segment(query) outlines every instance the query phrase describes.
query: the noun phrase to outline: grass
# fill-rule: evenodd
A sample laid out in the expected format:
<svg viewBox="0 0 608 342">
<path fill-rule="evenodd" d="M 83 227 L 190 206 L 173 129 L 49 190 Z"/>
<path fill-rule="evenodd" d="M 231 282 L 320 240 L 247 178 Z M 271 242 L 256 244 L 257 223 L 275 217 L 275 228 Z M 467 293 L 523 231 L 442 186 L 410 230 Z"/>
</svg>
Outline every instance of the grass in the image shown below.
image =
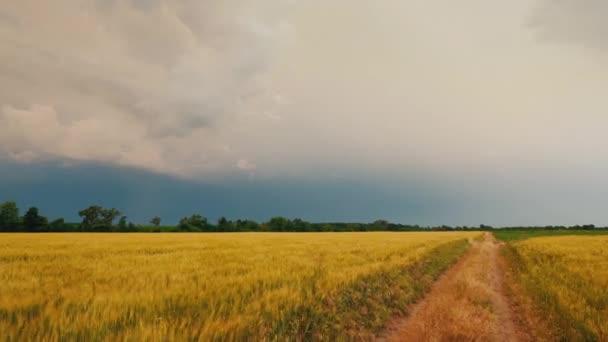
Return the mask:
<svg viewBox="0 0 608 342">
<path fill-rule="evenodd" d="M 576 232 L 580 234 L 564 236 L 561 232 L 552 236 L 538 237 L 523 239 L 521 235 L 516 235 L 517 238 L 510 239 L 510 248 L 506 250 L 514 270 L 515 278 L 524 288 L 545 320 L 560 339 L 564 341 L 608 341 L 608 236 L 591 232 Z"/>
<path fill-rule="evenodd" d="M 466 250 L 469 240 L 480 233 L 417 233 L 203 234 L 0 234 L 0 329 L 7 340 L 258 340 L 262 339 L 321 340 L 370 339 L 394 313 L 406 311 L 408 304 L 422 296 L 438 276 Z"/>
<path fill-rule="evenodd" d="M 418 307 L 416 314 L 407 321 L 405 326 L 400 327 L 398 334 L 390 339 L 409 341 L 491 341 L 502 340 L 497 336 L 495 327 L 503 326 L 502 317 L 496 312 L 497 300 L 500 296 L 493 280 L 496 264 L 496 249 L 491 239 L 474 243 L 462 262 L 450 270 L 442 280 L 433 287 L 433 291 L 426 299 L 423 306 Z"/>
<path fill-rule="evenodd" d="M 573 235 L 592 236 L 608 235 L 608 229 L 604 230 L 585 230 L 563 229 L 531 229 L 514 229 L 494 230 L 493 233 L 498 239 L 506 242 L 510 242 L 528 239 L 536 237 L 553 236 L 569 236 Z"/>
</svg>

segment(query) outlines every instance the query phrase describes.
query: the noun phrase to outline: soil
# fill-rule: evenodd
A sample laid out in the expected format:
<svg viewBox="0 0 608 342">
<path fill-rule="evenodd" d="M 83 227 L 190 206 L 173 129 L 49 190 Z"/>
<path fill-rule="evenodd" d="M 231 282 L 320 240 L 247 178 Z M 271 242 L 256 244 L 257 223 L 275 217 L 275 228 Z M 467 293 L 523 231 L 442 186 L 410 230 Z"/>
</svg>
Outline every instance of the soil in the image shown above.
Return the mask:
<svg viewBox="0 0 608 342">
<path fill-rule="evenodd" d="M 389 325 L 384 334 L 378 337 L 376 341 L 533 341 L 534 339 L 525 323 L 528 319 L 519 312 L 519 306 L 511 295 L 512 291 L 506 283 L 506 263 L 501 252 L 504 245 L 496 240 L 492 234 L 485 233 L 481 239 L 471 241 L 472 246 L 460 260 L 437 281 L 424 299 L 410 308 L 407 317 L 396 318 Z"/>
</svg>

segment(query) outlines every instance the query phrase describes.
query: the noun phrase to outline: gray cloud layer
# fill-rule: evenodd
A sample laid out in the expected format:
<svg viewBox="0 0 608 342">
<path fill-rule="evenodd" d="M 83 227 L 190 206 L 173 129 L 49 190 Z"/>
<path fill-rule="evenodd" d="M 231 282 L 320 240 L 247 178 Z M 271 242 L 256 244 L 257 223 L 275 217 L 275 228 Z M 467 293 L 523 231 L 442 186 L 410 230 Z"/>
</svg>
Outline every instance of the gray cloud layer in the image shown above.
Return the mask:
<svg viewBox="0 0 608 342">
<path fill-rule="evenodd" d="M 219 137 L 225 129 L 245 117 L 273 109 L 277 96 L 266 75 L 276 49 L 288 31 L 280 16 L 288 4 L 278 0 L 261 5 L 251 1 L 189 1 L 135 0 L 131 1 L 65 0 L 45 4 L 32 0 L 3 2 L 0 6 L 0 41 L 3 47 L 0 51 L 0 145 L 13 157 L 19 159 L 59 158 L 102 161 L 183 174 L 202 172 L 222 167 L 226 164 L 252 166 L 231 152 L 230 141 Z"/>
<path fill-rule="evenodd" d="M 515 0 L 506 2 L 427 0 L 347 1 L 161 0 L 61 0 L 48 4 L 33 0 L 22 0 L 0 3 L 0 148 L 12 158 L 25 161 L 51 159 L 104 162 L 193 177 L 240 172 L 250 175 L 302 177 L 319 174 L 325 177 L 346 178 L 356 170 L 366 177 L 402 177 L 404 173 L 433 172 L 458 179 L 490 174 L 500 175 L 505 168 L 521 170 L 543 168 L 588 170 L 608 167 L 608 157 L 598 152 L 605 148 L 604 129 L 608 124 L 605 90 L 608 86 L 608 64 L 594 52 L 606 47 L 606 4 L 602 1 Z M 584 45 L 548 44 L 538 38 Z"/>
<path fill-rule="evenodd" d="M 534 14 L 531 22 L 532 26 L 539 29 L 543 38 L 552 41 L 566 42 L 581 45 L 590 48 L 606 51 L 608 48 L 608 23 L 608 2 L 601 0 L 545 0 Z"/>
</svg>

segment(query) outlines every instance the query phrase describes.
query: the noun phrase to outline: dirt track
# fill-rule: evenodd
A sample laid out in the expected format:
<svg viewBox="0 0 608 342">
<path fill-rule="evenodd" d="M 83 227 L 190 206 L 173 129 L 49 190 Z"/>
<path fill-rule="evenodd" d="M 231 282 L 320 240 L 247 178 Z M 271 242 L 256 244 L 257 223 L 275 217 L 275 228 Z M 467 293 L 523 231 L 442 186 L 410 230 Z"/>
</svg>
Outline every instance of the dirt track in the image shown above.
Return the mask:
<svg viewBox="0 0 608 342">
<path fill-rule="evenodd" d="M 413 306 L 407 318 L 397 319 L 391 323 L 386 333 L 376 340 L 384 341 L 532 341 L 526 330 L 520 324 L 521 320 L 506 294 L 505 281 L 505 265 L 500 252 L 501 244 L 490 234 L 486 233 L 481 240 L 472 242 L 472 246 L 465 256 L 443 276 L 439 279 L 427 296 L 419 303 Z"/>
</svg>

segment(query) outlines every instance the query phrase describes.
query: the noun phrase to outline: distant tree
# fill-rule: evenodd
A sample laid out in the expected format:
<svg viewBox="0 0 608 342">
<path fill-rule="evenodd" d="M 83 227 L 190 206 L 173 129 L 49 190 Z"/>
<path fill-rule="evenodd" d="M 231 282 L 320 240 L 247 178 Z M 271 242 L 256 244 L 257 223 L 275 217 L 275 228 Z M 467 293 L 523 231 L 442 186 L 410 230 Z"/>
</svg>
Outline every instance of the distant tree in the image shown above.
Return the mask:
<svg viewBox="0 0 608 342">
<path fill-rule="evenodd" d="M 333 226 L 329 224 L 322 224 L 320 227 L 319 231 L 324 232 L 330 232 L 335 230 Z"/>
<path fill-rule="evenodd" d="M 162 219 L 158 216 L 155 216 L 155 217 L 151 219 L 150 223 L 155 226 L 157 227 L 160 226 L 161 220 Z"/>
<path fill-rule="evenodd" d="M 113 224 L 114 220 L 122 214 L 120 211 L 114 208 L 110 208 L 112 209 L 108 209 L 102 210 L 101 215 L 102 224 L 107 227 L 111 227 Z"/>
<path fill-rule="evenodd" d="M 49 230 L 53 232 L 57 232 L 64 231 L 66 228 L 65 224 L 65 220 L 62 218 L 60 218 L 53 221 L 49 224 Z"/>
<path fill-rule="evenodd" d="M 209 227 L 208 223 L 207 218 L 197 214 L 195 214 L 190 217 L 185 217 L 180 220 L 179 225 L 179 229 L 182 231 L 200 231 L 207 230 Z"/>
<path fill-rule="evenodd" d="M 127 231 L 128 226 L 127 222 L 127 218 L 126 216 L 122 216 L 119 221 L 118 223 L 118 227 L 120 231 Z"/>
<path fill-rule="evenodd" d="M 197 214 L 191 216 L 189 222 L 191 226 L 201 229 L 201 230 L 207 227 L 208 221 L 207 223 L 207 218 Z"/>
<path fill-rule="evenodd" d="M 78 213 L 82 220 L 81 227 L 86 230 L 109 230 L 113 227 L 113 222 L 117 217 L 121 215 L 120 211 L 114 208 L 108 209 L 104 209 L 102 206 L 94 205 L 82 210 Z"/>
<path fill-rule="evenodd" d="M 312 227 L 310 223 L 305 221 L 301 219 L 294 219 L 291 223 L 290 227 L 294 230 L 292 231 L 303 232 L 307 232 L 312 231 Z"/>
<path fill-rule="evenodd" d="M 266 223 L 266 225 L 270 231 L 275 231 L 280 232 L 289 231 L 291 226 L 291 221 L 283 217 L 272 217 L 270 221 Z"/>
<path fill-rule="evenodd" d="M 237 220 L 236 223 L 233 223 L 235 231 L 260 231 L 260 226 L 257 222 L 250 220 Z"/>
<path fill-rule="evenodd" d="M 19 229 L 20 222 L 19 211 L 16 203 L 12 201 L 8 201 L 0 204 L 0 231 L 15 231 Z"/>
<path fill-rule="evenodd" d="M 377 231 L 385 231 L 389 230 L 389 226 L 390 224 L 388 221 L 384 220 L 376 220 L 371 224 L 372 228 L 372 230 Z"/>
<path fill-rule="evenodd" d="M 228 220 L 224 217 L 220 217 L 218 220 L 218 226 L 223 226 L 228 224 Z"/>
<path fill-rule="evenodd" d="M 26 213 L 23 218 L 23 226 L 26 231 L 34 232 L 45 231 L 48 227 L 48 220 L 45 216 L 40 216 L 38 208 L 34 207 L 30 207 Z"/>
<path fill-rule="evenodd" d="M 228 220 L 224 217 L 220 217 L 218 220 L 217 226 L 217 230 L 221 232 L 239 231 L 235 225 L 233 221 Z"/>
<path fill-rule="evenodd" d="M 183 217 L 185 218 L 180 219 L 178 226 L 180 230 L 185 231 L 189 230 L 189 218 L 187 217 Z"/>
<path fill-rule="evenodd" d="M 82 210 L 78 214 L 82 219 L 81 226 L 84 228 L 94 228 L 94 226 L 99 224 L 100 220 L 101 212 L 104 209 L 100 206 L 94 205 Z"/>
<path fill-rule="evenodd" d="M 364 231 L 368 229 L 363 225 L 354 223 L 350 223 L 346 225 L 346 230 L 349 231 L 357 232 L 358 231 Z"/>
</svg>

